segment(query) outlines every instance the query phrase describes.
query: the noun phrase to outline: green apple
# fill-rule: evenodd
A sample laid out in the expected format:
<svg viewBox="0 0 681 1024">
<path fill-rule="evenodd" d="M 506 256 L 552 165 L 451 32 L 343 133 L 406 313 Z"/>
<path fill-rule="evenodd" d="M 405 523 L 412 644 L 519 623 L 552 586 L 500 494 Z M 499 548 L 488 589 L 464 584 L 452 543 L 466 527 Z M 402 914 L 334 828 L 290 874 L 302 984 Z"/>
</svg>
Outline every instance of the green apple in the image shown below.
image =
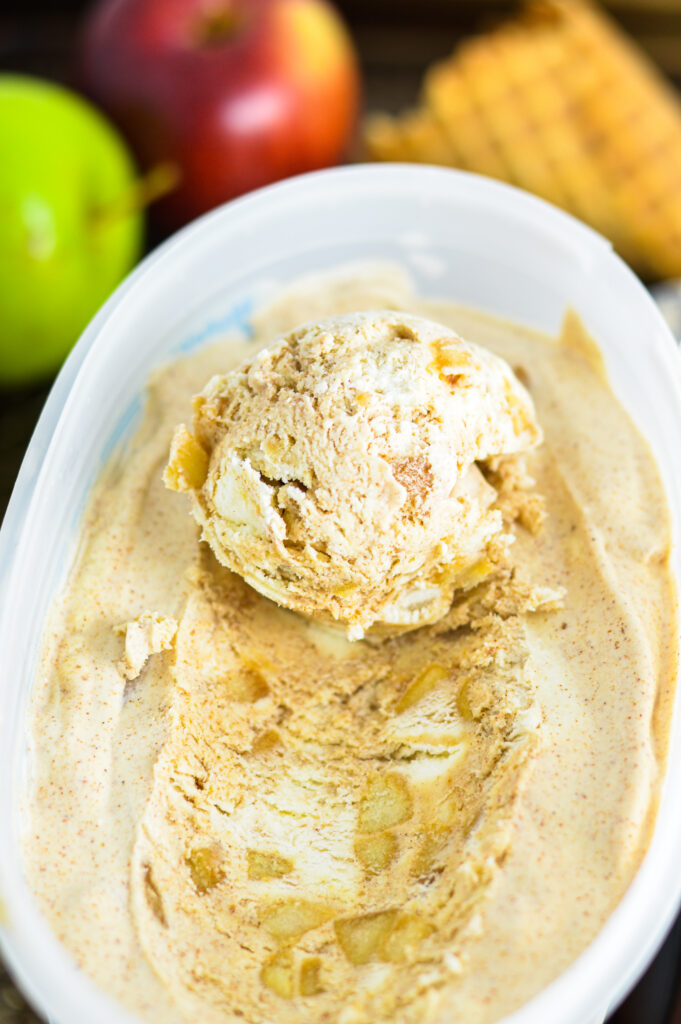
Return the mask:
<svg viewBox="0 0 681 1024">
<path fill-rule="evenodd" d="M 97 309 L 136 262 L 141 251 L 144 217 L 125 200 L 135 191 L 136 170 L 126 146 L 109 122 L 87 102 L 60 86 L 26 77 L 0 74 L 0 387 L 34 383 L 55 371 Z"/>
</svg>

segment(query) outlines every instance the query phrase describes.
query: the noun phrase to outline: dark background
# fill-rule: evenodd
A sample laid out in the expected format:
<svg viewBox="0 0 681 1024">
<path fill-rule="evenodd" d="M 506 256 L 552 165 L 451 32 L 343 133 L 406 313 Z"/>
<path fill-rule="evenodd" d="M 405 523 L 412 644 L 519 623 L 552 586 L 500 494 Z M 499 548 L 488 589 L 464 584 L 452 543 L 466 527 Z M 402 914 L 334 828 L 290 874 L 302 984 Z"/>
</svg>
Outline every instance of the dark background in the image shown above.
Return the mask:
<svg viewBox="0 0 681 1024">
<path fill-rule="evenodd" d="M 429 62 L 449 53 L 458 38 L 497 19 L 517 6 L 514 0 L 335 0 L 351 28 L 363 60 L 368 107 L 398 110 L 415 99 L 422 73 Z M 89 6 L 87 0 L 0 0 L 0 69 L 21 71 L 68 80 L 69 72 L 68 60 L 79 15 Z M 663 70 L 681 85 L 681 0 L 606 0 L 605 4 L 627 31 L 631 33 Z"/>
<path fill-rule="evenodd" d="M 447 55 L 460 37 L 485 26 L 516 6 L 510 0 L 335 0 L 348 22 L 358 48 L 365 81 L 365 108 L 397 111 L 415 101 L 423 72 L 430 62 Z M 89 4 L 83 0 L 0 0 L 0 71 L 24 72 L 68 83 L 72 81 L 72 60 L 80 17 Z M 612 0 L 605 4 L 623 27 L 633 35 L 663 71 L 681 88 L 681 0 Z M 611 1024 L 681 1024 L 681 997 L 677 991 L 681 973 L 681 923 L 679 919 L 653 965 L 626 1002 L 611 1018 Z M 24 392 L 0 393 L 0 518 L 9 498 L 16 474 L 49 386 Z M 33 1024 L 37 1021 L 0 966 L 0 1024 Z"/>
</svg>

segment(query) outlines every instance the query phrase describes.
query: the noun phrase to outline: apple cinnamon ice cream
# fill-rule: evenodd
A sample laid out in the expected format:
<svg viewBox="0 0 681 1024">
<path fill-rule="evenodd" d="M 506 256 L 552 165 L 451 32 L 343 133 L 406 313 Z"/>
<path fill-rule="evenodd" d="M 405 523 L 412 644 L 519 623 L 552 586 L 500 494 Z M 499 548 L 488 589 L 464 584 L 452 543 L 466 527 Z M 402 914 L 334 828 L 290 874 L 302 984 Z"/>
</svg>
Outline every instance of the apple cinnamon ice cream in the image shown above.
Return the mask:
<svg viewBox="0 0 681 1024">
<path fill-rule="evenodd" d="M 228 338 L 160 369 L 150 382 L 147 414 L 135 437 L 104 471 L 84 520 L 79 554 L 51 617 L 32 703 L 33 778 L 25 846 L 26 870 L 44 914 L 83 970 L 124 1006 L 153 1024 L 323 1024 L 434 1024 L 454 1020 L 490 1024 L 522 1005 L 570 964 L 597 934 L 628 886 L 649 843 L 664 764 L 677 664 L 677 592 L 669 562 L 670 520 L 655 459 L 608 384 L 598 351 L 572 313 L 557 338 L 415 294 L 397 270 L 349 270 L 298 283 L 256 316 L 253 340 Z"/>
<path fill-rule="evenodd" d="M 193 434 L 183 425 L 176 431 L 165 479 L 170 487 L 191 492 L 193 513 L 216 557 L 262 594 L 307 616 L 337 620 L 355 637 L 374 624 L 407 629 L 439 619 L 451 604 L 453 593 L 481 581 L 494 570 L 512 536 L 504 533 L 501 512 L 493 507 L 496 495 L 477 463 L 530 449 L 541 439 L 530 397 L 502 359 L 461 339 L 450 329 L 421 317 L 390 311 L 377 311 L 322 320 L 297 327 L 230 374 L 215 376 L 194 400 Z"/>
</svg>

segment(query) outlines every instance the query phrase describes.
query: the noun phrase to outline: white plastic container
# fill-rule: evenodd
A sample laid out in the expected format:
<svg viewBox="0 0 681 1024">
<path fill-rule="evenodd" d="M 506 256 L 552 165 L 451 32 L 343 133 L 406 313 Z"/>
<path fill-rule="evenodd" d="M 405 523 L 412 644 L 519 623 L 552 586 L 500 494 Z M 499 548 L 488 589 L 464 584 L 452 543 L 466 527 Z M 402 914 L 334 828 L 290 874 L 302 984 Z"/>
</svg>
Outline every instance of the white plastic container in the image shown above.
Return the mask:
<svg viewBox="0 0 681 1024">
<path fill-rule="evenodd" d="M 233 326 L 247 326 L 249 310 L 265 293 L 304 273 L 359 259 L 389 259 L 406 265 L 423 294 L 464 302 L 555 333 L 568 303 L 577 310 L 602 348 L 616 393 L 652 443 L 663 472 L 675 524 L 674 567 L 681 580 L 678 538 L 681 521 L 681 361 L 671 334 L 646 290 L 599 236 L 575 220 L 527 194 L 476 176 L 423 166 L 378 165 L 321 172 L 271 187 L 219 209 L 178 234 L 144 261 L 100 311 L 75 347 L 50 394 L 22 467 L 0 536 L 0 912 L 2 953 L 29 998 L 41 1012 L 59 1024 L 130 1024 L 132 1018 L 105 996 L 76 967 L 40 915 L 22 874 L 20 840 L 24 796 L 28 782 L 27 709 L 43 624 L 51 600 L 69 571 L 86 496 L 112 446 L 131 434 L 141 407 L 141 395 L 149 370 L 178 351 L 195 346 Z M 637 980 L 664 937 L 681 900 L 681 735 L 680 692 L 677 698 L 668 770 L 653 842 L 635 880 L 600 934 L 573 966 L 508 1021 L 517 1024 L 583 1024 L 600 1020 Z"/>
</svg>

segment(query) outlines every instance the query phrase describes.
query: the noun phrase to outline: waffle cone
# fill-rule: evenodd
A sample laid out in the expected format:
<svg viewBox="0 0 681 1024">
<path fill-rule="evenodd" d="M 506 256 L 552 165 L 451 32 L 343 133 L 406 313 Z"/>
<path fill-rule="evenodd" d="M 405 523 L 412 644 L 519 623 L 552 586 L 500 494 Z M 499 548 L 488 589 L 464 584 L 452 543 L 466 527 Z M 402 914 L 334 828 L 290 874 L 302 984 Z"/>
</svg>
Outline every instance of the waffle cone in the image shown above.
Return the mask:
<svg viewBox="0 0 681 1024">
<path fill-rule="evenodd" d="M 651 63 L 600 11 L 583 0 L 530 0 L 517 18 L 462 44 L 451 58 L 433 67 L 426 75 L 418 107 L 398 117 L 374 116 L 366 123 L 365 140 L 372 159 L 436 163 L 476 171 L 525 188 L 580 217 L 609 238 L 621 254 L 641 272 L 650 276 L 681 276 L 681 101 Z"/>
</svg>

